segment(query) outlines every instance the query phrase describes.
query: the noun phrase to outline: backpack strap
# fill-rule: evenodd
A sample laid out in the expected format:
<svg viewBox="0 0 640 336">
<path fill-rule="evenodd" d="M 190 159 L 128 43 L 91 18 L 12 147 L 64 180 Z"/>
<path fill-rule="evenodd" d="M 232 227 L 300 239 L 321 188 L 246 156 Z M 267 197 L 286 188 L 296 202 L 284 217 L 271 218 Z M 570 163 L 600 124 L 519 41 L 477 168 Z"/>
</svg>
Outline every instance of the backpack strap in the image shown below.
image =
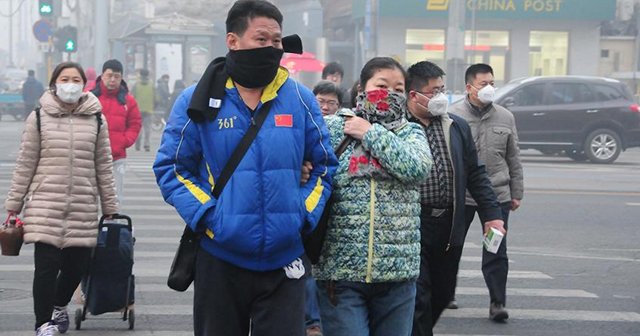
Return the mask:
<svg viewBox="0 0 640 336">
<path fill-rule="evenodd" d="M 41 119 L 40 108 L 39 106 L 35 108 L 36 115 L 36 119 L 38 132 L 40 135 L 41 131 Z"/>
<path fill-rule="evenodd" d="M 102 114 L 101 112 L 97 112 L 96 114 L 95 112 L 95 116 L 97 120 L 97 134 L 99 135 L 101 129 L 102 123 Z"/>
</svg>

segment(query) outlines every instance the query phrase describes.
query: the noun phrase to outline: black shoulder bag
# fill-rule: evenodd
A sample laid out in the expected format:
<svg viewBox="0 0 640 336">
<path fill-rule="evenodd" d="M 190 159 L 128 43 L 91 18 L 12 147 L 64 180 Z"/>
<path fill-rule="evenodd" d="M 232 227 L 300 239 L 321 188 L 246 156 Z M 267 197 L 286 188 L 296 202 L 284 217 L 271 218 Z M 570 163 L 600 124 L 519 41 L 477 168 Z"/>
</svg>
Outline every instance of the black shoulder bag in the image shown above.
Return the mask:
<svg viewBox="0 0 640 336">
<path fill-rule="evenodd" d="M 199 246 L 199 234 L 192 231 L 188 225 L 184 229 L 180 242 L 170 269 L 167 284 L 170 288 L 179 291 L 185 291 L 194 280 L 196 256 Z M 243 158 L 269 113 L 272 101 L 267 101 L 259 111 L 255 112 L 256 117 L 230 157 L 218 178 L 212 193 L 214 198 L 218 199 L 223 190 L 242 158 Z"/>
<path fill-rule="evenodd" d="M 326 203 L 321 216 L 314 231 L 306 237 L 303 241 L 305 252 L 312 264 L 317 264 L 319 260 L 326 234 L 328 228 L 328 224 L 330 213 L 330 209 L 334 200 L 333 192 L 332 194 Z M 354 139 L 349 136 L 345 136 L 342 140 L 335 152 L 335 154 L 339 161 L 340 156 L 342 155 L 348 146 Z"/>
</svg>

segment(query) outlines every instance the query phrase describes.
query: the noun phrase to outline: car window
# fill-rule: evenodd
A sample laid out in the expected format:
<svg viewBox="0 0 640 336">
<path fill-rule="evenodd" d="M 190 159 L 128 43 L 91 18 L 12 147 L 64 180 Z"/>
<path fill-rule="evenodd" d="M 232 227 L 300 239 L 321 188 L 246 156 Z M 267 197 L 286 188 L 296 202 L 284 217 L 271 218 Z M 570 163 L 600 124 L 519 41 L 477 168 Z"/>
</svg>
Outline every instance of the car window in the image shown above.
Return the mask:
<svg viewBox="0 0 640 336">
<path fill-rule="evenodd" d="M 610 86 L 599 84 L 594 85 L 597 100 L 602 101 L 608 101 L 621 99 L 625 99 L 624 95 L 619 90 L 614 87 Z"/>
<path fill-rule="evenodd" d="M 513 91 L 513 93 L 507 96 L 505 100 L 512 100 L 513 102 L 512 106 L 530 106 L 543 105 L 543 100 L 545 84 L 541 83 L 539 84 L 533 84 L 525 86 L 519 89 Z"/>
<path fill-rule="evenodd" d="M 596 101 L 594 94 L 586 84 L 576 83 L 552 83 L 549 95 L 549 104 L 567 104 L 591 102 Z"/>
</svg>

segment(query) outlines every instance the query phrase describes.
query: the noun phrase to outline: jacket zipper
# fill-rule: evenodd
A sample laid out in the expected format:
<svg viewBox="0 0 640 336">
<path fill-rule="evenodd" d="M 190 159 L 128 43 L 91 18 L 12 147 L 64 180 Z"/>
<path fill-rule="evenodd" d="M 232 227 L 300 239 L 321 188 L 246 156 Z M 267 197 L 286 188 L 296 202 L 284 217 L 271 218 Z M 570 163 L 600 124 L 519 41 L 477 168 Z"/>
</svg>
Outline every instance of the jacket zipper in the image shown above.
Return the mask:
<svg viewBox="0 0 640 336">
<path fill-rule="evenodd" d="M 376 185 L 376 181 L 371 177 L 370 198 L 370 214 L 369 229 L 368 246 L 367 269 L 365 281 L 367 283 L 372 283 L 372 270 L 373 254 L 374 232 L 374 214 L 376 199 L 375 193 Z"/>
<path fill-rule="evenodd" d="M 66 236 L 67 226 L 67 220 L 69 212 L 71 195 L 71 191 L 73 187 L 73 158 L 74 154 L 73 150 L 74 146 L 74 128 L 73 115 L 69 115 L 69 136 L 70 141 L 69 152 L 69 184 L 67 188 L 66 199 L 66 207 L 64 212 L 63 227 L 63 237 Z"/>
<path fill-rule="evenodd" d="M 251 145 L 247 151 L 249 151 L 251 146 L 256 145 L 257 164 L 259 187 L 260 195 L 264 195 L 264 186 L 262 177 L 263 173 L 260 163 L 261 161 L 262 163 L 261 152 L 259 148 L 258 138 L 259 134 L 258 134 Z M 262 238 L 260 249 L 260 259 L 263 259 L 264 255 L 265 239 L 266 239 L 265 218 L 264 200 L 260 197 L 260 204 L 259 209 L 261 209 Z M 260 102 L 256 108 L 250 112 L 250 120 L 251 124 L 249 127 L 255 126 L 255 119 L 256 113 L 260 113 L 260 109 L 262 108 L 262 104 Z M 245 107 L 249 110 L 246 106 L 245 103 Z M 262 260 L 259 261 L 262 262 Z"/>
<path fill-rule="evenodd" d="M 449 151 L 449 156 L 451 163 L 453 175 L 452 179 L 453 185 L 453 194 L 452 192 L 453 200 L 453 205 L 452 220 L 451 229 L 445 252 L 448 252 L 450 249 L 454 230 L 456 221 L 455 222 L 456 206 L 456 170 L 453 157 L 449 148 L 453 147 L 452 146 L 451 141 L 451 135 L 449 135 L 449 142 L 450 146 L 447 150 Z M 451 129 L 452 124 L 448 127 Z"/>
</svg>

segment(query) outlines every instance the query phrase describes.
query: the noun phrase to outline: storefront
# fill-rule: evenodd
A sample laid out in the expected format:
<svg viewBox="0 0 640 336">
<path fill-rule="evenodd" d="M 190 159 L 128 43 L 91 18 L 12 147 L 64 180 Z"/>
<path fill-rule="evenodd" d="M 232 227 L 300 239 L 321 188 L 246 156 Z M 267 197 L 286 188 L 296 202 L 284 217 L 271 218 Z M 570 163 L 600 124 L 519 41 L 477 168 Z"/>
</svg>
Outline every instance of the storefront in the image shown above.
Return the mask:
<svg viewBox="0 0 640 336">
<path fill-rule="evenodd" d="M 463 34 L 455 34 L 464 40 L 464 64 L 483 62 L 493 66 L 498 84 L 520 77 L 542 75 L 597 75 L 600 55 L 600 25 L 602 20 L 614 19 L 616 8 L 616 0 L 463 0 L 464 21 L 456 26 Z M 371 8 L 365 0 L 353 0 L 353 16 L 365 37 L 371 26 L 365 18 L 373 16 L 378 23 L 374 42 L 367 44 L 376 47 L 375 54 L 393 56 L 408 64 L 423 60 L 431 60 L 446 69 L 447 59 L 453 58 L 447 52 L 448 19 L 450 6 L 457 0 L 398 0 L 390 1 L 378 0 L 378 9 Z"/>
</svg>

